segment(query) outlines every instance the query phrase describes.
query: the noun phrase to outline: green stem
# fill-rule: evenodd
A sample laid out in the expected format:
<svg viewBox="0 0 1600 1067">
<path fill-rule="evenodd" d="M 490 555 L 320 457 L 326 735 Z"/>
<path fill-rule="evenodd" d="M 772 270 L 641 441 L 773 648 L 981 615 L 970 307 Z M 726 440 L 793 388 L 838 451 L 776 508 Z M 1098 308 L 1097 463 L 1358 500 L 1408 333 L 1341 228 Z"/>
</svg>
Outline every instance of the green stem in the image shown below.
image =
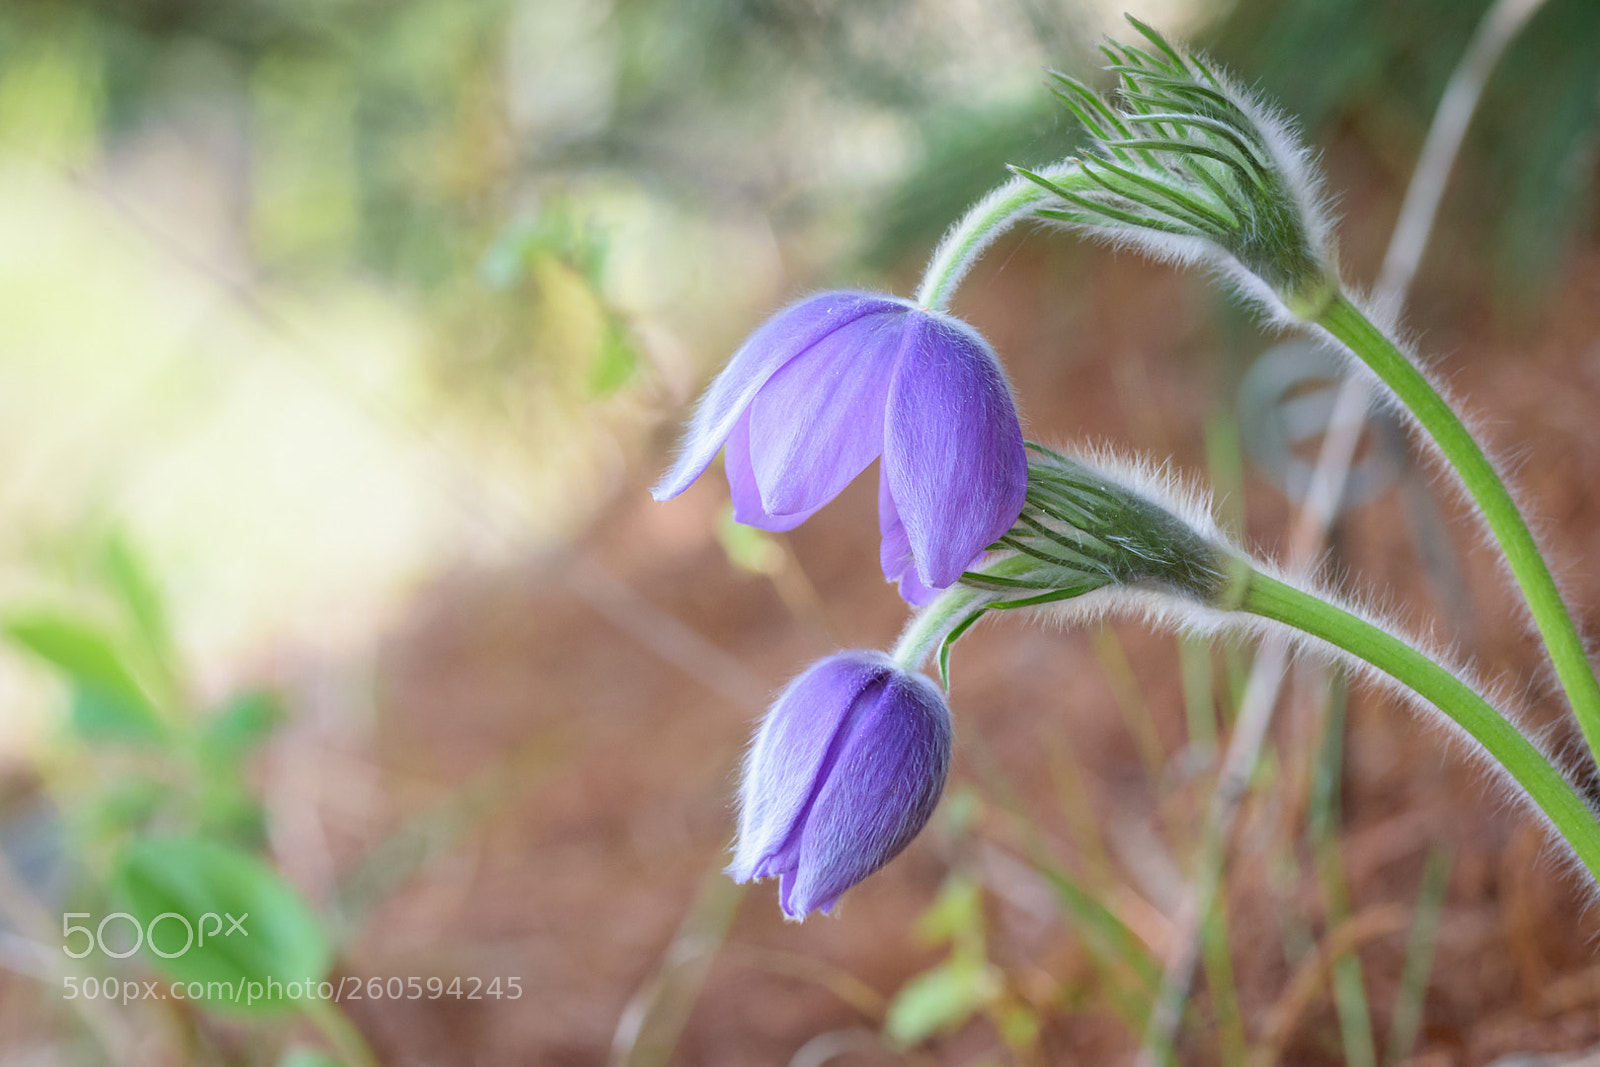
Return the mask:
<svg viewBox="0 0 1600 1067">
<path fill-rule="evenodd" d="M 1270 619 L 1321 639 L 1367 663 L 1425 698 L 1483 747 L 1540 808 L 1596 882 L 1600 882 L 1600 824 L 1570 784 L 1536 747 L 1472 688 L 1447 669 L 1394 636 L 1326 601 L 1258 572 L 1248 574 L 1239 610 Z"/>
<path fill-rule="evenodd" d="M 949 230 L 933 254 L 916 297 L 919 307 L 927 310 L 946 311 L 956 289 L 980 254 L 1022 216 L 1029 213 L 1040 203 L 1052 198 L 1052 194 L 1034 181 L 1019 176 L 994 190 L 975 205 Z M 1076 171 L 1075 167 L 1059 164 L 1040 172 L 1041 176 L 1060 181 Z"/>
<path fill-rule="evenodd" d="M 936 651 L 947 635 L 973 611 L 1003 598 L 994 592 L 959 582 L 942 592 L 937 598 L 919 610 L 910 620 L 890 656 L 908 670 L 918 671 Z M 1002 558 L 976 573 L 987 577 L 1006 578 L 1027 574 L 1038 566 L 1035 560 L 1022 554 Z"/>
<path fill-rule="evenodd" d="M 902 634 L 890 656 L 906 669 L 913 671 L 919 670 L 963 616 L 981 601 L 995 599 L 993 594 L 958 583 L 945 590 L 940 596 L 915 614 Z"/>
<path fill-rule="evenodd" d="M 1448 404 L 1397 346 L 1342 294 L 1338 295 L 1313 319 L 1362 359 L 1410 410 L 1453 467 L 1481 511 L 1524 596 L 1592 755 L 1600 761 L 1600 688 L 1574 624 L 1528 526 L 1489 459 Z"/>
</svg>

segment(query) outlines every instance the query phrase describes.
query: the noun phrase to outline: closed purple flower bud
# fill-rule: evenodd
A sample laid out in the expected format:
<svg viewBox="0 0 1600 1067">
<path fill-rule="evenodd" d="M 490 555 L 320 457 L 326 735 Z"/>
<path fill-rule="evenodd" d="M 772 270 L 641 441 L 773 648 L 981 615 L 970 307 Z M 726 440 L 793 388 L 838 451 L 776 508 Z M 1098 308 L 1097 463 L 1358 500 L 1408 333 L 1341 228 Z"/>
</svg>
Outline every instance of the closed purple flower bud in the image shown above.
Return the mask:
<svg viewBox="0 0 1600 1067">
<path fill-rule="evenodd" d="M 945 314 L 919 309 L 908 300 L 872 293 L 840 290 L 811 297 L 780 311 L 752 334 L 708 388 L 686 432 L 679 458 L 652 493 L 662 501 L 686 490 L 722 448 L 736 519 L 773 532 L 792 529 L 834 497 L 880 455 L 880 519 L 883 571 L 913 604 L 926 603 L 936 591 L 952 584 L 978 555 L 1011 527 L 1020 512 L 1026 489 L 1026 455 L 1013 397 L 994 351 L 971 327 Z"/>
<path fill-rule="evenodd" d="M 947 777 L 951 748 L 950 711 L 939 689 L 926 676 L 908 671 L 880 652 L 850 651 L 828 656 L 805 671 L 781 693 L 758 730 L 746 761 L 740 795 L 740 817 L 734 858 L 726 871 L 738 882 L 773 876 L 780 878 L 780 905 L 787 916 L 798 921 L 814 910 L 830 911 L 843 893 L 895 857 L 925 825 L 937 803 Z"/>
</svg>

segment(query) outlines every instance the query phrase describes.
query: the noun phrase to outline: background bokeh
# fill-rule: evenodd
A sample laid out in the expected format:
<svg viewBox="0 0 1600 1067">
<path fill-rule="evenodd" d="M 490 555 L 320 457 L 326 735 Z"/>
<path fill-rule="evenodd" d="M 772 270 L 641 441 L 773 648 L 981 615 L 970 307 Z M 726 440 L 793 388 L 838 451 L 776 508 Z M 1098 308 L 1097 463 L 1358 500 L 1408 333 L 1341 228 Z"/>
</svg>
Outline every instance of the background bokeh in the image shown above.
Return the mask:
<svg viewBox="0 0 1600 1067">
<path fill-rule="evenodd" d="M 1069 634 L 1004 619 L 956 651 L 957 767 L 931 831 L 830 918 L 783 925 L 770 885 L 740 892 L 722 880 L 733 770 L 766 696 L 816 654 L 892 641 L 905 610 L 878 573 L 871 478 L 793 534 L 769 538 L 731 525 L 718 477 L 663 506 L 647 498 L 692 398 L 745 332 L 797 293 L 852 284 L 909 292 L 940 232 L 1014 164 L 1040 164 L 1072 151 L 1074 127 L 1044 87 L 1043 67 L 1093 77 L 1099 36 L 1126 33 L 1116 8 L 1083 0 L 869 0 L 10 0 L 0 11 L 0 733 L 0 1058 L 15 1063 L 281 1063 L 324 1046 L 305 1019 L 221 1017 L 187 1004 L 64 1002 L 57 914 L 110 911 L 103 890 L 128 842 L 158 832 L 205 832 L 265 857 L 310 903 L 331 942 L 336 977 L 519 977 L 520 998 L 351 1001 L 343 1009 L 382 1063 L 1109 1063 L 1137 1045 L 1059 878 L 1090 889 L 1160 954 L 1249 647 L 1204 647 L 1122 623 Z M 1324 676 L 1310 664 L 1298 675 L 1236 840 L 1224 927 L 1184 1033 L 1183 1062 L 1235 1062 L 1231 1033 L 1298 1063 L 1342 1062 L 1349 1050 L 1317 953 L 1359 957 L 1380 1053 L 1451 1065 L 1600 1046 L 1600 981 L 1589 898 L 1544 855 L 1540 833 L 1397 705 L 1358 689 L 1327 723 Z M 1588 633 L 1600 632 L 1594 486 L 1600 483 L 1599 5 L 1548 0 L 1488 82 L 1411 302 L 1413 333 L 1516 471 Z M 1006 360 L 1032 436 L 1144 451 L 1216 486 L 1226 521 L 1263 552 L 1280 548 L 1290 510 L 1278 477 L 1287 446 L 1249 372 L 1279 340 L 1206 281 L 1036 229 L 994 248 L 954 304 Z M 1370 283 L 1439 93 L 1487 4 L 1460 0 L 1163 2 L 1134 14 L 1203 46 L 1301 121 L 1329 176 L 1347 274 Z M 1472 655 L 1563 737 L 1548 677 L 1464 513 L 1399 441 L 1375 434 L 1373 489 L 1341 518 L 1328 572 Z M 41 618 L 120 649 L 162 729 L 128 726 L 41 649 Z M 909 980 L 947 961 L 943 1005 L 895 998 Z M 83 973 L 150 974 L 138 956 Z M 1330 847 L 1348 899 L 1327 897 Z"/>
</svg>

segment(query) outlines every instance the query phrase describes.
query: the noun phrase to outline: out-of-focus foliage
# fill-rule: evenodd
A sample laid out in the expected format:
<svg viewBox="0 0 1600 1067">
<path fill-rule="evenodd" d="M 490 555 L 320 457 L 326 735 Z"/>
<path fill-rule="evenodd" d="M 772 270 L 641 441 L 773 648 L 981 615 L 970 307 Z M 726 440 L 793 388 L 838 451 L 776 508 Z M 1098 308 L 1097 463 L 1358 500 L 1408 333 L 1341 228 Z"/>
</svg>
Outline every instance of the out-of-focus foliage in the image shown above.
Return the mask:
<svg viewBox="0 0 1600 1067">
<path fill-rule="evenodd" d="M 44 605 L 0 612 L 0 632 L 11 646 L 49 667 L 71 707 L 60 733 L 49 741 L 51 756 L 37 762 L 42 797 L 34 818 L 48 844 L 25 873 L 32 890 L 60 905 L 69 999 L 115 1000 L 124 985 L 137 990 L 152 972 L 173 983 L 184 983 L 196 1007 L 223 1014 L 258 1016 L 302 1010 L 327 1019 L 306 983 L 320 983 L 331 965 L 333 951 L 322 924 L 298 892 L 257 855 L 266 842 L 265 813 L 251 780 L 250 759 L 284 718 L 278 696 L 263 690 L 245 691 L 211 709 L 197 705 L 185 666 L 177 658 L 159 585 L 125 538 L 114 535 L 72 569 Z M 0 823 L 14 840 L 17 818 Z M 287 1028 L 265 1042 L 282 1042 Z M 7 907 L 17 908 L 13 884 Z"/>
<path fill-rule="evenodd" d="M 300 895 L 266 864 L 237 848 L 202 838 L 171 836 L 139 838 L 120 853 L 113 874 L 113 899 L 147 932 L 150 965 L 170 981 L 199 984 L 222 983 L 232 990 L 245 983 L 245 993 L 233 998 L 205 997 L 204 1006 L 223 1013 L 272 1014 L 303 1006 L 295 1002 L 311 999 L 304 991 L 307 983 L 320 983 L 332 962 L 332 951 L 320 925 Z M 197 931 L 169 918 L 164 928 L 157 922 L 163 914 L 194 921 Z"/>
<path fill-rule="evenodd" d="M 399 384 L 367 407 L 396 409 L 463 453 L 461 465 L 505 478 L 536 509 L 604 483 L 590 474 L 559 482 L 551 470 L 592 468 L 650 424 L 649 407 L 678 405 L 741 328 L 820 270 L 858 276 L 918 254 L 967 202 L 1004 177 L 1003 160 L 1044 158 L 1058 147 L 1040 133 L 1058 125 L 1037 73 L 1087 36 L 1074 16 L 1026 3 L 993 10 L 981 35 L 966 34 L 959 6 L 890 0 L 848 5 L 717 0 L 492 0 L 352 2 L 21 0 L 0 10 L 0 152 L 57 166 L 121 206 L 194 266 L 275 310 L 283 301 L 327 303 L 365 287 L 403 304 L 420 342 L 419 376 L 339 366 L 345 353 L 308 353 L 338 388 L 389 378 Z M 181 241 L 151 201 L 207 232 Z"/>
<path fill-rule="evenodd" d="M 279 697 L 267 689 L 244 690 L 213 706 L 198 706 L 189 674 L 173 646 L 164 601 L 147 569 L 123 537 L 114 535 L 61 570 L 34 603 L 7 605 L 0 613 L 0 639 L 23 656 L 48 668 L 69 709 L 45 770 L 74 836 L 66 845 L 82 856 L 100 856 L 155 828 L 200 832 L 224 842 L 255 849 L 265 842 L 264 813 L 249 784 L 248 761 L 285 718 Z"/>
<path fill-rule="evenodd" d="M 667 200 L 731 215 L 770 210 L 780 226 L 846 209 L 864 184 L 899 178 L 907 165 L 926 164 L 918 213 L 942 226 L 968 199 L 1005 176 L 998 162 L 1019 143 L 1037 156 L 1054 113 L 1036 86 L 1039 65 L 1083 52 L 1082 19 L 1029 4 L 998 12 L 980 40 L 958 34 L 959 12 L 904 0 L 842 5 L 714 0 L 520 4 L 507 0 L 390 3 L 142 2 L 23 0 L 0 15 L 0 58 L 9 67 L 52 47 L 68 50 L 93 73 L 102 136 L 109 141 L 173 112 L 210 112 L 228 131 L 241 173 L 240 198 L 263 269 L 280 275 L 355 265 L 430 291 L 471 283 L 474 265 L 503 230 L 540 226 L 553 198 L 558 215 L 593 191 L 584 186 L 608 174 L 642 181 Z"/>
</svg>

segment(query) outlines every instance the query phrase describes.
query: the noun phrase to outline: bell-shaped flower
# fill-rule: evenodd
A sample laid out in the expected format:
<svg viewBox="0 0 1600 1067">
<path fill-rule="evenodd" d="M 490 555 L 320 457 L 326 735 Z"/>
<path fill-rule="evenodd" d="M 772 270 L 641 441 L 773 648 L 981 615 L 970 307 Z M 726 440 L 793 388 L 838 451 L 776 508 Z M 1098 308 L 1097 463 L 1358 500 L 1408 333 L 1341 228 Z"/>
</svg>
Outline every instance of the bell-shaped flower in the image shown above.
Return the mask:
<svg viewBox="0 0 1600 1067">
<path fill-rule="evenodd" d="M 727 872 L 738 882 L 773 876 L 780 878 L 780 904 L 786 916 L 799 920 L 814 910 L 829 912 L 844 892 L 886 864 L 924 827 L 937 803 L 947 777 L 951 748 L 951 716 L 941 691 L 925 676 L 905 670 L 887 655 L 867 650 L 837 653 L 814 664 L 784 690 L 759 727 L 745 762 L 735 854 Z"/>
<path fill-rule="evenodd" d="M 677 462 L 652 492 L 661 501 L 685 490 L 723 449 L 736 519 L 772 532 L 793 529 L 836 495 L 880 456 L 880 519 L 883 571 L 911 602 L 921 604 L 957 580 L 974 559 L 1013 524 L 1022 507 L 1028 474 L 1022 434 L 1008 382 L 992 349 L 971 327 L 945 314 L 919 309 L 907 300 L 879 294 L 841 290 L 808 298 L 777 313 L 749 337 L 706 391 L 687 430 Z"/>
</svg>

